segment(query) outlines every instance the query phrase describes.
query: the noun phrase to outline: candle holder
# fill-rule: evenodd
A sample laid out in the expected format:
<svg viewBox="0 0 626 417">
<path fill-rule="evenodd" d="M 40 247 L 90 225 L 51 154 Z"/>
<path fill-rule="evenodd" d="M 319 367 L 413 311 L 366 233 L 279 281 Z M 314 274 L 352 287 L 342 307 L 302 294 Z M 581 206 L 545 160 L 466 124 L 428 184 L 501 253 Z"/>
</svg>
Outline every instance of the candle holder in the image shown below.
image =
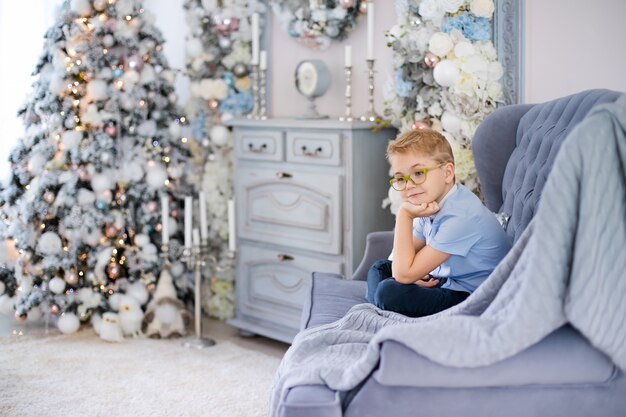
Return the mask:
<svg viewBox="0 0 626 417">
<path fill-rule="evenodd" d="M 195 336 L 190 340 L 185 341 L 183 344 L 184 347 L 189 348 L 201 349 L 215 345 L 216 343 L 213 339 L 202 337 L 202 326 L 201 321 L 202 317 L 201 294 L 201 289 L 202 269 L 210 258 L 210 252 L 208 242 L 204 242 L 183 250 L 182 259 L 187 265 L 190 270 L 193 266 L 194 272 L 195 284 L 194 293 L 195 297 L 194 306 L 194 316 Z"/>
<path fill-rule="evenodd" d="M 260 119 L 259 112 L 259 107 L 260 107 L 259 103 L 260 99 L 259 88 L 259 64 L 252 64 L 251 78 L 252 86 L 253 104 L 253 108 L 252 112 L 247 115 L 247 119 Z"/>
<path fill-rule="evenodd" d="M 261 68 L 259 74 L 259 115 L 258 115 L 261 120 L 267 120 L 267 97 L 266 93 L 267 81 L 267 68 Z"/>
<path fill-rule="evenodd" d="M 360 121 L 378 122 L 377 121 L 381 120 L 381 116 L 376 113 L 374 107 L 374 67 L 375 59 L 367 59 L 368 73 L 368 84 L 369 100 L 368 111 L 366 115 L 360 117 Z"/>
<path fill-rule="evenodd" d="M 345 91 L 345 97 L 346 105 L 345 114 L 339 118 L 340 121 L 351 122 L 354 120 L 354 116 L 352 114 L 352 95 L 351 90 L 352 66 L 344 66 L 345 84 L 346 84 Z"/>
</svg>

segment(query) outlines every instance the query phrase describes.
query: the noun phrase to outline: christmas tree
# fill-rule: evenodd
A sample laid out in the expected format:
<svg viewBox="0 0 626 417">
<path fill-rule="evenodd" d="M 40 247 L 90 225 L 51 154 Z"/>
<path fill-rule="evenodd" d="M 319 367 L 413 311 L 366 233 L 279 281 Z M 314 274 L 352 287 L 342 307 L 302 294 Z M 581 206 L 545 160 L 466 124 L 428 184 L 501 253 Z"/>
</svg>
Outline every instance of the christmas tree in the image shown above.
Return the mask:
<svg viewBox="0 0 626 417">
<path fill-rule="evenodd" d="M 193 191 L 186 178 L 186 164 L 190 157 L 187 139 L 181 134 L 186 121 L 177 108 L 173 84 L 175 76 L 162 53 L 163 38 L 150 13 L 136 0 L 70 0 L 61 5 L 57 22 L 46 32 L 44 49 L 33 73 L 36 77 L 25 105 L 18 113 L 24 119 L 25 133 L 10 155 L 12 174 L 10 182 L 1 192 L 0 203 L 4 235 L 14 241 L 19 254 L 10 280 L 5 268 L 2 274 L 5 288 L 11 290 L 17 319 L 25 319 L 35 309 L 46 315 L 65 315 L 65 322 L 86 321 L 93 315 L 117 309 L 111 301 L 113 294 L 132 294 L 144 304 L 152 292 L 163 262 L 158 250 L 163 243 L 162 204 L 167 206 L 168 256 L 174 261 L 180 251 L 183 232 L 181 202 Z M 179 282 L 179 298 L 189 297 L 183 265 L 175 261 L 171 273 Z"/>
</svg>

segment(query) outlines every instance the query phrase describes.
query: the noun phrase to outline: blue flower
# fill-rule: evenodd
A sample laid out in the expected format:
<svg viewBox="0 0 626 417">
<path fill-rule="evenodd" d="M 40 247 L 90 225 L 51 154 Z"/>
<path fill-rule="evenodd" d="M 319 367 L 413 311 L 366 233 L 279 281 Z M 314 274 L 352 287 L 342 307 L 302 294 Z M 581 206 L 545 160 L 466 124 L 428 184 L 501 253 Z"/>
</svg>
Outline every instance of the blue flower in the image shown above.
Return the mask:
<svg viewBox="0 0 626 417">
<path fill-rule="evenodd" d="M 442 25 L 442 31 L 448 33 L 454 29 L 460 30 L 465 38 L 472 42 L 481 41 L 489 41 L 491 38 L 491 25 L 488 19 L 483 17 L 477 17 L 465 11 L 464 13 L 446 18 Z"/>
<path fill-rule="evenodd" d="M 397 95 L 401 97 L 409 97 L 410 94 L 413 87 L 412 83 L 408 82 L 403 79 L 403 71 L 401 67 L 396 71 L 395 78 L 395 86 Z"/>
<path fill-rule="evenodd" d="M 252 111 L 253 107 L 253 100 L 251 95 L 247 92 L 235 93 L 231 90 L 231 94 L 221 102 L 219 107 L 221 113 L 228 113 L 232 114 L 236 116 Z"/>
</svg>

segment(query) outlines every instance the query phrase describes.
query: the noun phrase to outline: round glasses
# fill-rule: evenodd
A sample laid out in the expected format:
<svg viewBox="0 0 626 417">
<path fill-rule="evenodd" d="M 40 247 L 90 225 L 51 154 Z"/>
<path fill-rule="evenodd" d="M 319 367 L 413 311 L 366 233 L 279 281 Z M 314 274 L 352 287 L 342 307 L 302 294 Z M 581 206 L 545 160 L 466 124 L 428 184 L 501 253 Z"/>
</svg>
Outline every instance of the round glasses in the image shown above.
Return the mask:
<svg viewBox="0 0 626 417">
<path fill-rule="evenodd" d="M 434 167 L 430 168 L 420 168 L 415 170 L 412 174 L 400 177 L 396 177 L 389 180 L 390 184 L 395 190 L 400 191 L 405 190 L 408 183 L 410 181 L 416 186 L 421 184 L 426 181 L 428 172 L 439 168 L 445 164 L 445 162 Z"/>
</svg>

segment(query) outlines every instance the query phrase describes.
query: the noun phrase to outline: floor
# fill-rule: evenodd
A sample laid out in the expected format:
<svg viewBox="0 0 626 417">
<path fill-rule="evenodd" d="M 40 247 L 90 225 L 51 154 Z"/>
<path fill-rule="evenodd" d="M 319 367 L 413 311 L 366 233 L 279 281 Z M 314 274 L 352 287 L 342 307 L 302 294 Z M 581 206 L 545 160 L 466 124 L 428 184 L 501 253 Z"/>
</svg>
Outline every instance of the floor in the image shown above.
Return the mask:
<svg viewBox="0 0 626 417">
<path fill-rule="evenodd" d="M 260 336 L 242 336 L 237 329 L 221 321 L 213 319 L 205 318 L 203 322 L 202 332 L 205 337 L 209 337 L 221 341 L 229 341 L 236 344 L 241 347 L 258 351 L 281 359 L 289 345 Z M 13 317 L 0 314 L 0 337 L 26 335 L 45 335 L 45 324 L 42 322 L 22 322 L 16 321 Z M 58 330 L 50 328 L 49 331 L 59 332 Z"/>
</svg>

